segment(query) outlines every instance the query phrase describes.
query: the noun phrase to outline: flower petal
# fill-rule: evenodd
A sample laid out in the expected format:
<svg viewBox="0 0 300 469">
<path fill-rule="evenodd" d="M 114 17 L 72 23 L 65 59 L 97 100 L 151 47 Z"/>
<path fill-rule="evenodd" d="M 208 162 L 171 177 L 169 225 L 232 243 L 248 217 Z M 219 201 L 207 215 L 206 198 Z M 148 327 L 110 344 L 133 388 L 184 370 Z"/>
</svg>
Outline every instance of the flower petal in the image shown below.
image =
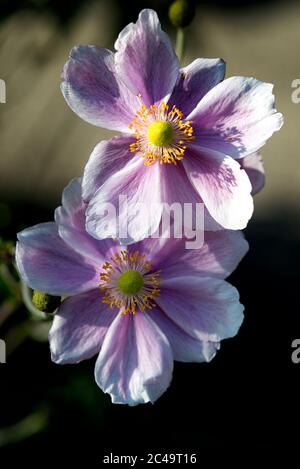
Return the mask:
<svg viewBox="0 0 300 469">
<path fill-rule="evenodd" d="M 241 229 L 245 228 L 253 212 L 253 200 L 251 196 L 251 185 L 248 177 L 246 173 L 234 159 L 215 151 L 194 146 L 183 161 L 187 173 L 190 180 L 200 195 L 212 217 L 221 225 L 225 228 L 230 229 Z"/>
<path fill-rule="evenodd" d="M 204 245 L 199 249 L 187 249 L 186 244 L 187 238 L 175 238 L 169 239 L 162 236 L 155 238 L 147 238 L 140 242 L 129 247 L 133 251 L 138 251 L 151 261 L 153 271 L 162 269 L 162 278 L 176 277 L 187 275 L 199 275 L 203 277 L 215 277 L 223 279 L 229 276 L 236 268 L 241 260 L 248 251 L 248 244 L 244 237 L 243 233 L 239 231 L 223 230 L 215 232 L 204 232 Z"/>
<path fill-rule="evenodd" d="M 162 164 L 160 169 L 161 173 L 162 189 L 162 201 L 170 205 L 174 203 L 178 203 L 182 205 L 182 207 L 184 203 L 190 203 L 194 204 L 203 202 L 198 192 L 191 183 L 186 173 L 185 167 L 183 165 L 180 161 L 176 166 L 172 164 Z"/>
<path fill-rule="evenodd" d="M 218 342 L 214 342 L 201 340 L 190 335 L 179 326 L 159 308 L 157 307 L 151 310 L 151 314 L 154 321 L 167 338 L 171 346 L 173 352 L 174 360 L 182 362 L 208 362 L 212 360 L 220 346 Z"/>
<path fill-rule="evenodd" d="M 116 52 L 115 57 L 116 69 L 124 82 L 135 95 L 141 95 L 143 103 L 147 106 L 168 98 L 176 82 L 179 71 L 179 62 L 174 51 L 170 40 L 166 33 L 162 31 L 156 12 L 150 9 L 146 9 L 141 12 L 137 21 L 135 24 L 131 23 L 120 33 L 115 45 Z"/>
<path fill-rule="evenodd" d="M 225 62 L 221 59 L 209 59 L 199 58 L 180 70 L 180 74 L 174 89 L 168 103 L 170 106 L 174 105 L 178 107 L 186 117 L 189 113 L 190 114 L 207 92 L 224 79 L 225 73 Z"/>
<path fill-rule="evenodd" d="M 172 377 L 173 363 L 173 357 L 170 345 L 166 338 L 147 313 L 133 315 L 118 315 L 107 332 L 95 368 L 95 378 L 98 385 L 105 393 L 110 393 L 113 403 L 136 405 L 140 403 L 153 402 L 163 394 L 169 385 Z"/>
<path fill-rule="evenodd" d="M 18 241 L 16 251 L 16 258 L 18 269 L 23 279 L 31 288 L 54 295 L 72 295 L 86 291 L 96 287 L 98 282 L 97 269 L 97 264 L 93 263 L 91 259 L 87 259 L 83 257 L 70 248 L 59 236 L 57 227 L 55 223 L 44 223 L 24 230 L 18 234 Z"/>
<path fill-rule="evenodd" d="M 282 114 L 276 112 L 274 101 L 274 97 L 272 93 L 273 85 L 252 78 L 238 77 L 232 77 L 220 83 L 208 92 L 187 119 L 192 120 L 194 131 L 200 145 L 218 151 L 236 158 L 246 156 L 256 151 L 266 143 L 275 130 L 279 130 L 283 122 Z"/>
<path fill-rule="evenodd" d="M 240 304 L 238 291 L 226 281 L 220 279 L 191 276 L 176 277 L 178 278 L 165 279 L 161 284 L 161 293 L 156 302 L 166 314 L 169 317 L 180 327 L 185 331 L 192 336 L 202 340 L 217 342 L 223 339 L 236 335 L 243 320 L 243 313 L 244 307 Z"/>
<path fill-rule="evenodd" d="M 96 238 L 101 239 L 109 237 L 114 238 L 118 237 L 125 244 L 129 244 L 143 239 L 156 231 L 160 222 L 162 209 L 160 190 L 160 165 L 156 164 L 148 167 L 144 165 L 141 157 L 137 156 L 130 161 L 124 168 L 110 177 L 99 189 L 91 200 L 86 213 L 86 226 L 89 233 Z M 109 204 L 107 211 L 107 215 L 104 216 L 105 207 Z"/>
<path fill-rule="evenodd" d="M 61 85 L 62 92 L 70 108 L 83 119 L 91 124 L 108 129 L 129 132 L 128 127 L 134 114 L 139 107 L 139 102 L 136 96 L 131 93 L 127 88 L 119 79 L 115 70 L 114 54 L 108 50 L 94 46 L 89 45 L 85 46 L 78 46 L 72 49 L 69 60 L 65 65 L 62 76 L 64 80 Z"/>
<path fill-rule="evenodd" d="M 121 135 L 113 138 L 107 141 L 100 142 L 94 149 L 85 167 L 82 185 L 82 192 L 83 198 L 86 202 L 90 201 L 100 187 L 115 173 L 119 171 L 131 160 L 133 155 L 130 150 L 130 144 L 134 142 L 135 138 L 134 137 Z"/>
<path fill-rule="evenodd" d="M 168 261 L 164 263 L 163 253 L 158 259 L 157 269 L 163 269 L 165 279 L 166 278 L 188 275 L 193 275 L 197 274 L 203 277 L 211 276 L 224 279 L 230 275 L 236 268 L 248 250 L 248 244 L 244 237 L 243 233 L 239 231 L 224 230 L 216 232 L 204 232 L 204 245 L 199 249 L 186 249 L 186 239 L 179 240 L 173 252 L 169 254 Z"/>
<path fill-rule="evenodd" d="M 212 217 L 205 206 L 203 201 L 199 194 L 187 176 L 186 171 L 181 161 L 178 165 L 161 165 L 160 171 L 161 173 L 161 183 L 162 201 L 164 205 L 163 215 L 171 214 L 176 226 L 176 215 L 177 209 L 182 215 L 182 221 L 180 221 L 180 214 L 177 215 L 179 221 L 179 225 L 184 225 L 186 230 L 190 227 L 212 231 L 223 229 Z M 188 207 L 192 208 L 190 218 L 188 221 L 184 214 L 184 211 L 188 212 L 189 208 Z M 175 210 L 173 213 L 173 206 Z M 205 207 L 199 207 L 203 205 Z"/>
<path fill-rule="evenodd" d="M 64 190 L 62 197 L 62 205 L 55 210 L 55 218 L 58 228 L 59 234 L 64 241 L 73 249 L 84 256 L 91 258 L 93 262 L 97 262 L 97 266 L 101 265 L 111 252 L 111 249 L 120 244 L 110 239 L 100 241 L 95 239 L 87 233 L 85 226 L 85 214 L 87 205 L 82 201 L 82 195 L 81 178 L 77 178 L 72 180 Z"/>
<path fill-rule="evenodd" d="M 252 186 L 252 195 L 254 195 L 262 190 L 265 184 L 265 175 L 263 161 L 261 155 L 257 153 L 254 153 L 250 155 L 238 160 L 238 161 L 241 166 L 246 172 L 248 176 Z"/>
<path fill-rule="evenodd" d="M 115 316 L 115 312 L 101 301 L 101 293 L 99 289 L 95 289 L 84 293 L 70 297 L 63 301 L 56 314 L 49 334 L 49 338 L 51 351 L 51 357 L 54 362 L 59 364 L 76 363 L 92 357 L 99 352 L 106 333 Z"/>
</svg>

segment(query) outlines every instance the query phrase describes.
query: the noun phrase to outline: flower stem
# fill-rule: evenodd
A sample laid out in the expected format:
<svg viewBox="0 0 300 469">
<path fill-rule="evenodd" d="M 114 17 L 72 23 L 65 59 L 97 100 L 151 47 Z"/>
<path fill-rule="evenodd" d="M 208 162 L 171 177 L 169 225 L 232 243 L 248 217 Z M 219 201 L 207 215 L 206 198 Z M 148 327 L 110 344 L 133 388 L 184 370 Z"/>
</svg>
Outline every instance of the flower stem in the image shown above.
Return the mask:
<svg viewBox="0 0 300 469">
<path fill-rule="evenodd" d="M 176 52 L 180 62 L 181 61 L 182 61 L 184 53 L 185 43 L 185 33 L 183 28 L 179 28 L 177 29 L 176 44 Z"/>
<path fill-rule="evenodd" d="M 2 280 L 5 284 L 9 290 L 12 295 L 13 296 L 18 297 L 16 298 L 20 297 L 19 289 L 19 285 L 17 281 L 13 276 L 9 268 L 6 264 L 2 264 L 1 266 L 0 264 L 0 275 Z"/>
</svg>

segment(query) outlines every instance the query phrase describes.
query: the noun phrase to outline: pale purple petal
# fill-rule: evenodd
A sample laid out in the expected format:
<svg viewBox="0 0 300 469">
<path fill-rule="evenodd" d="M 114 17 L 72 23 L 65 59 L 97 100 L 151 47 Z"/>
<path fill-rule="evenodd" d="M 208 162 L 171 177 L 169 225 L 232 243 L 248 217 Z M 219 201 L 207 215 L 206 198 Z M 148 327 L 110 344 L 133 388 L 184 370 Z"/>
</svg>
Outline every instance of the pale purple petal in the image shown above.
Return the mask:
<svg viewBox="0 0 300 469">
<path fill-rule="evenodd" d="M 245 228 L 253 212 L 253 200 L 251 194 L 252 188 L 248 177 L 246 173 L 234 159 L 215 151 L 194 146 L 183 161 L 188 177 L 195 188 L 199 193 L 212 217 L 221 225 L 225 228 L 230 229 L 241 229 Z"/>
<path fill-rule="evenodd" d="M 116 69 L 127 86 L 136 95 L 140 95 L 143 102 L 146 106 L 168 98 L 177 80 L 179 71 L 179 63 L 169 38 L 166 33 L 162 31 L 157 15 L 153 10 L 145 9 L 140 14 L 136 23 L 127 25 L 119 35 L 115 45 L 116 52 L 115 57 Z"/>
<path fill-rule="evenodd" d="M 176 165 L 170 164 L 162 164 L 160 168 L 161 173 L 162 197 L 162 201 L 170 205 L 174 203 L 179 203 L 182 205 L 185 203 L 190 203 L 194 204 L 203 202 L 197 190 L 193 186 L 189 180 L 182 162 L 181 162 Z"/>
<path fill-rule="evenodd" d="M 104 304 L 101 300 L 102 293 L 99 288 L 65 299 L 55 315 L 54 320 L 49 335 L 52 362 L 53 361 L 60 364 L 77 363 L 83 360 L 91 358 L 99 352 L 106 333 L 115 316 L 115 312 L 109 306 Z"/>
<path fill-rule="evenodd" d="M 134 405 L 149 402 L 153 402 L 159 398 L 169 386 L 172 377 L 173 363 L 173 357 L 170 345 L 165 336 L 147 313 L 132 315 L 118 315 L 107 332 L 95 368 L 95 378 L 98 385 L 105 393 L 109 393 L 114 403 Z"/>
<path fill-rule="evenodd" d="M 211 276 L 225 279 L 234 271 L 248 250 L 248 244 L 244 237 L 243 233 L 239 231 L 223 230 L 216 232 L 204 232 L 204 245 L 199 249 L 186 249 L 186 239 L 179 240 L 173 252 L 168 254 L 170 255 L 164 265 L 163 253 L 157 260 L 157 269 L 163 269 L 164 274 L 162 274 L 164 278 L 169 278 L 175 276 L 180 276 L 197 274 L 204 277 Z"/>
<path fill-rule="evenodd" d="M 167 338 L 171 346 L 173 352 L 174 360 L 182 362 L 208 362 L 212 360 L 220 346 L 218 342 L 214 342 L 202 340 L 191 335 L 179 326 L 158 307 L 151 310 L 151 316 L 155 322 Z"/>
<path fill-rule="evenodd" d="M 239 295 L 236 289 L 224 280 L 192 276 L 184 276 L 175 278 L 164 279 L 161 285 L 161 293 L 156 302 L 166 314 L 169 317 L 180 327 L 189 334 L 201 340 L 206 340 L 217 342 L 223 339 L 236 335 L 243 320 L 243 312 L 244 308 L 239 301 Z"/>
<path fill-rule="evenodd" d="M 94 149 L 85 167 L 82 185 L 82 195 L 84 200 L 88 202 L 95 194 L 98 189 L 115 173 L 119 171 L 132 159 L 133 155 L 130 149 L 130 144 L 136 140 L 134 137 L 122 135 L 109 140 L 100 142 Z"/>
<path fill-rule="evenodd" d="M 131 93 L 118 77 L 115 70 L 114 54 L 108 50 L 94 46 L 88 45 L 74 47 L 70 53 L 70 57 L 64 68 L 62 76 L 63 80 L 61 87 L 64 96 L 71 109 L 83 119 L 91 124 L 113 130 L 128 132 L 128 127 L 131 122 L 132 117 L 140 106 L 136 96 Z"/>
<path fill-rule="evenodd" d="M 221 59 L 209 59 L 199 58 L 180 70 L 180 74 L 174 89 L 168 103 L 170 106 L 175 105 L 183 112 L 184 116 L 190 114 L 207 92 L 224 79 L 225 73 L 225 62 Z"/>
<path fill-rule="evenodd" d="M 265 184 L 265 174 L 263 162 L 261 155 L 256 153 L 250 155 L 238 160 L 238 161 L 241 166 L 246 172 L 248 176 L 252 186 L 252 195 L 254 195 L 262 190 Z"/>
<path fill-rule="evenodd" d="M 197 205 L 205 205 L 200 195 L 191 183 L 181 162 L 175 166 L 171 164 L 172 165 L 163 164 L 160 169 L 161 173 L 161 192 L 162 202 L 165 204 L 163 214 L 165 215 L 170 214 L 176 224 L 176 212 L 181 211 L 182 215 L 182 221 L 181 223 L 179 214 L 178 225 L 183 225 L 187 228 L 192 225 L 193 228 L 203 229 L 210 231 L 216 231 L 224 228 L 214 220 L 205 206 L 204 207 L 204 218 L 202 215 L 202 208 L 197 212 Z M 191 220 L 187 221 L 184 215 L 184 211 L 189 211 L 191 207 Z M 179 203 L 181 208 L 177 207 Z M 196 217 L 196 213 L 198 213 L 197 219 Z"/>
<path fill-rule="evenodd" d="M 133 251 L 138 251 L 151 261 L 153 271 L 162 270 L 161 277 L 165 278 L 196 274 L 205 277 L 211 276 L 224 279 L 230 275 L 236 268 L 241 260 L 248 251 L 248 244 L 244 237 L 243 233 L 239 231 L 224 230 L 216 232 L 204 232 L 204 245 L 199 249 L 186 249 L 186 238 L 168 239 L 161 236 L 157 238 L 147 238 L 140 242 L 128 247 Z"/>
<path fill-rule="evenodd" d="M 85 257 L 89 257 L 100 266 L 104 261 L 111 254 L 111 250 L 119 243 L 109 239 L 101 241 L 95 239 L 87 233 L 85 226 L 85 213 L 87 205 L 82 201 L 82 195 L 81 178 L 73 179 L 63 191 L 62 200 L 62 205 L 55 210 L 55 220 L 58 227 L 59 234 L 70 247 Z"/>
<path fill-rule="evenodd" d="M 252 78 L 238 77 L 232 77 L 220 83 L 207 93 L 187 119 L 192 120 L 195 135 L 200 146 L 220 151 L 237 159 L 253 153 L 263 146 L 275 131 L 281 128 L 283 121 L 282 115 L 276 111 L 274 103 L 273 85 Z"/>
<path fill-rule="evenodd" d="M 160 165 L 156 164 L 149 166 L 144 165 L 143 160 L 140 156 L 136 156 L 121 170 L 109 178 L 99 189 L 91 200 L 86 213 L 86 226 L 89 233 L 96 238 L 100 239 L 104 239 L 108 237 L 114 238 L 119 237 L 123 244 L 129 244 L 143 239 L 156 231 L 160 222 L 162 210 L 160 188 Z M 110 204 L 106 210 L 107 204 Z"/>
<path fill-rule="evenodd" d="M 97 268 L 97 263 L 83 257 L 70 248 L 60 237 L 55 223 L 44 223 L 24 230 L 18 234 L 18 241 L 16 251 L 16 260 L 19 271 L 23 279 L 31 288 L 54 295 L 75 295 L 73 294 L 84 292 L 96 287 L 99 282 Z"/>
</svg>

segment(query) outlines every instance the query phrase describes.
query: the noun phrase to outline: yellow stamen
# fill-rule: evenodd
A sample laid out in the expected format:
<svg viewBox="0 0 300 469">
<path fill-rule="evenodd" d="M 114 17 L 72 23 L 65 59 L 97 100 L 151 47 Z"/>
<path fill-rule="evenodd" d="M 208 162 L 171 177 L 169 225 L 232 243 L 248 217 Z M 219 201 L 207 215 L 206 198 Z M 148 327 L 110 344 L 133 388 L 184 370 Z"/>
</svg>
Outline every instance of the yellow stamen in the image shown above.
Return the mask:
<svg viewBox="0 0 300 469">
<path fill-rule="evenodd" d="M 105 293 L 101 300 L 112 308 L 116 307 L 120 309 L 123 314 L 131 313 L 135 315 L 138 311 L 143 312 L 147 309 L 152 309 L 155 305 L 154 301 L 160 294 L 159 283 L 160 285 L 160 271 L 153 272 L 151 262 L 145 260 L 145 256 L 140 254 L 138 251 L 130 252 L 124 250 L 119 253 L 117 253 L 110 258 L 110 262 L 106 261 L 103 265 L 100 275 L 101 282 L 100 287 Z"/>
<path fill-rule="evenodd" d="M 142 104 L 141 108 L 134 117 L 132 123 L 129 127 L 133 130 L 136 136 L 136 141 L 130 145 L 130 151 L 140 153 L 144 160 L 145 165 L 150 166 L 159 160 L 160 164 L 167 163 L 176 165 L 178 161 L 182 160 L 184 154 L 187 148 L 187 144 L 194 139 L 193 134 L 193 130 L 191 121 L 184 121 L 182 113 L 174 104 L 170 110 L 168 104 L 161 102 L 158 106 L 152 105 L 148 108 Z"/>
<path fill-rule="evenodd" d="M 147 135 L 149 140 L 153 145 L 163 147 L 171 143 L 173 139 L 173 128 L 172 126 L 169 122 L 165 121 L 159 120 L 154 122 L 148 127 L 147 131 Z"/>
</svg>

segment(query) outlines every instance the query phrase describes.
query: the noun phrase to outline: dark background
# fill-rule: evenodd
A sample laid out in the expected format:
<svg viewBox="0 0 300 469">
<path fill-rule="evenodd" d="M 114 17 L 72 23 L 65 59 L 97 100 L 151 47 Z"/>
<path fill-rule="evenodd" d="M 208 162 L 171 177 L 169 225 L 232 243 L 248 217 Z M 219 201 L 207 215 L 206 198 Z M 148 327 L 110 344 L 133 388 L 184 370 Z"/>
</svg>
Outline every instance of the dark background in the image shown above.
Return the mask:
<svg viewBox="0 0 300 469">
<path fill-rule="evenodd" d="M 254 454 L 276 455 L 282 451 L 288 454 L 298 447 L 299 392 L 298 381 L 300 366 L 291 362 L 291 342 L 300 335 L 299 298 L 300 232 L 297 189 L 299 185 L 297 142 L 294 131 L 300 122 L 288 118 L 291 113 L 295 118 L 297 105 L 290 103 L 290 81 L 298 76 L 292 73 L 286 79 L 276 68 L 274 77 L 266 77 L 279 87 L 280 109 L 284 108 L 289 129 L 267 147 L 267 191 L 257 196 L 257 211 L 245 233 L 250 245 L 250 251 L 229 280 L 239 289 L 246 316 L 237 338 L 222 342 L 221 350 L 210 364 L 176 364 L 171 388 L 154 404 L 142 405 L 134 408 L 111 404 L 110 397 L 97 388 L 93 376 L 94 360 L 74 366 L 60 366 L 51 364 L 47 342 L 41 338 L 43 334 L 28 334 L 28 314 L 22 305 L 2 325 L 0 336 L 8 339 L 10 352 L 6 365 L 0 363 L 0 461 L 41 463 L 85 460 L 87 467 L 100 466 L 104 454 L 139 454 L 151 452 L 182 452 L 197 453 L 199 460 L 208 454 L 214 462 L 218 456 L 229 461 L 240 452 L 249 459 Z M 52 219 L 63 185 L 61 181 L 48 193 L 48 197 L 37 199 L 34 179 L 24 188 L 18 180 L 12 178 L 12 188 L 1 188 L 0 219 L 1 238 L 14 241 L 16 232 L 26 226 Z M 41 21 L 53 22 L 66 43 L 74 24 L 90 2 L 79 0 L 70 3 L 57 0 L 1 1 L 0 30 L 17 15 L 41 15 Z M 270 15 L 292 7 L 295 2 L 269 2 L 197 2 L 201 22 L 201 12 L 223 19 L 234 17 L 243 22 Z M 159 11 L 163 23 L 167 25 L 166 13 L 168 2 L 151 1 L 135 3 L 113 2 L 117 19 L 112 37 L 128 22 L 134 20 L 142 7 L 151 6 Z M 197 27 L 190 32 L 192 58 L 197 57 Z M 265 53 L 266 70 L 278 59 Z M 4 300 L 8 294 L 0 281 L 0 293 Z M 6 160 L 11 174 L 15 173 L 12 160 Z M 88 124 L 78 122 L 83 134 L 87 131 Z M 1 63 L 0 77 L 5 76 L 5 63 Z M 61 107 L 67 116 L 71 113 L 62 102 Z M 61 164 L 56 160 L 57 170 L 57 179 Z M 232 70 L 239 62 L 238 52 Z M 73 158 L 70 149 L 65 158 Z M 66 180 L 71 176 L 67 170 L 64 176 Z M 33 131 L 30 139 L 38 138 Z M 21 32 L 17 39 L 22 43 Z M 282 41 L 287 37 L 282 31 Z M 31 148 L 25 148 L 29 156 Z M 1 158 L 6 156 L 2 148 Z M 286 43 L 287 55 L 290 44 Z M 294 148 L 291 152 L 291 138 Z"/>
</svg>

